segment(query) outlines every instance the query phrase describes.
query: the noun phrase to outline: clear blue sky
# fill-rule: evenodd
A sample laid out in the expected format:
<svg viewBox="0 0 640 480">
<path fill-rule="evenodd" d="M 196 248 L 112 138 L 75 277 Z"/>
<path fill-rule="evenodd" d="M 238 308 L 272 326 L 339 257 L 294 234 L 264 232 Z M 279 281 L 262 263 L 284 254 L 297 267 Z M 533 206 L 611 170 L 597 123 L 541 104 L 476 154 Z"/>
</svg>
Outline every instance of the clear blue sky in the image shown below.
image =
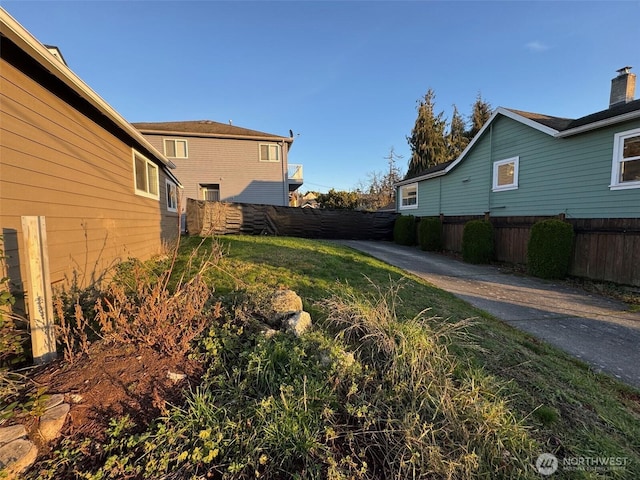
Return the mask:
<svg viewBox="0 0 640 480">
<path fill-rule="evenodd" d="M 467 117 L 478 93 L 492 105 L 574 118 L 608 108 L 610 82 L 618 68 L 631 64 L 640 75 L 640 1 L 473 2 L 393 1 L 235 1 L 231 2 L 209 1 L 1 1 L 2 7 L 43 43 L 58 45 L 71 69 L 130 122 L 209 119 L 284 136 L 292 129 L 296 138 L 288 161 L 305 165 L 303 191 L 352 190 L 372 172 L 385 172 L 390 148 L 404 157 L 398 164 L 404 173 L 411 154 L 406 140 L 416 119 L 416 103 L 430 87 L 436 92 L 436 109 L 450 119 L 453 103 Z"/>
</svg>

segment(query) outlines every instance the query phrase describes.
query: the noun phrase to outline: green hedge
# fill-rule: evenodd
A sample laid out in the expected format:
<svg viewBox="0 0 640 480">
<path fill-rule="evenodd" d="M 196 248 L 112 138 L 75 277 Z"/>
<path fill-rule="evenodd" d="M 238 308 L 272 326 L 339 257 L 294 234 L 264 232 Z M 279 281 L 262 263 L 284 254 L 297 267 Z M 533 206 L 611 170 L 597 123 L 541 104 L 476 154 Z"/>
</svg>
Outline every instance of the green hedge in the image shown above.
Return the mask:
<svg viewBox="0 0 640 480">
<path fill-rule="evenodd" d="M 416 241 L 416 232 L 415 217 L 412 215 L 402 215 L 396 219 L 394 226 L 393 236 L 395 243 L 402 245 L 415 245 Z"/>
<path fill-rule="evenodd" d="M 442 236 L 442 225 L 440 219 L 435 217 L 428 217 L 421 219 L 418 225 L 418 242 L 422 250 L 427 251 L 438 251 L 442 250 L 442 245 L 443 241 Z"/>
<path fill-rule="evenodd" d="M 563 278 L 567 275 L 571 258 L 574 234 L 572 225 L 563 221 L 555 219 L 549 219 L 535 223 L 532 227 L 528 243 L 527 260 L 527 267 L 529 274 L 543 278 L 551 279 Z"/>
<path fill-rule="evenodd" d="M 494 252 L 493 227 L 489 221 L 485 220 L 473 220 L 466 223 L 463 230 L 462 249 L 462 255 L 465 262 L 477 264 L 488 263 L 493 259 Z"/>
</svg>

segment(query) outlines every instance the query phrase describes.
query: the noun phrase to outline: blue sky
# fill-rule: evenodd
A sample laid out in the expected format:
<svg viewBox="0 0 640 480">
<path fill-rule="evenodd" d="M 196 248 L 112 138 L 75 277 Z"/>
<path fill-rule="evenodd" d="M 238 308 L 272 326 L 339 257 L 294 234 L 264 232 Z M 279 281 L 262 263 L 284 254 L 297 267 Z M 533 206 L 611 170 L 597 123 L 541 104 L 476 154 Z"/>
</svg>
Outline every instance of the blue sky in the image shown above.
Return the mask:
<svg viewBox="0 0 640 480">
<path fill-rule="evenodd" d="M 631 65 L 640 74 L 640 1 L 469 2 L 453 1 L 257 1 L 2 1 L 1 5 L 42 43 L 58 45 L 71 69 L 130 122 L 151 121 L 213 120 L 284 136 L 292 129 L 296 138 L 288 161 L 304 165 L 303 191 L 350 190 L 367 181 L 369 173 L 386 171 L 390 147 L 405 158 L 397 161 L 404 174 L 410 156 L 407 140 L 416 119 L 416 103 L 431 87 L 436 93 L 436 109 L 450 119 L 453 103 L 467 116 L 478 93 L 492 105 L 574 118 L 608 108 L 610 81 L 621 67 Z"/>
</svg>

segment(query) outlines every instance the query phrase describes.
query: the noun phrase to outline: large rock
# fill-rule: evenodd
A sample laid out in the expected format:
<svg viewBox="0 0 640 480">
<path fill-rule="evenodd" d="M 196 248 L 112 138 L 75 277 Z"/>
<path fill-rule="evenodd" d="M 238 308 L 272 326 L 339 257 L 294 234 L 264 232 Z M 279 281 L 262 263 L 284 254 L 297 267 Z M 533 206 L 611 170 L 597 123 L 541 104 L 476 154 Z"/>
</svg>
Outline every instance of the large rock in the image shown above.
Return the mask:
<svg viewBox="0 0 640 480">
<path fill-rule="evenodd" d="M 277 328 L 279 328 L 283 320 L 302 310 L 302 300 L 294 291 L 288 290 L 277 290 L 270 298 L 267 307 L 268 311 L 264 313 L 268 324 Z"/>
<path fill-rule="evenodd" d="M 0 428 L 0 446 L 7 444 L 13 441 L 18 439 L 27 437 L 27 433 L 26 428 L 22 425 L 14 425 L 12 426 Z"/>
<path fill-rule="evenodd" d="M 40 418 L 39 432 L 45 442 L 55 439 L 59 434 L 62 429 L 68 413 L 70 409 L 70 404 L 64 403 L 47 410 Z"/>
<path fill-rule="evenodd" d="M 303 311 L 299 311 L 289 317 L 285 321 L 286 329 L 294 334 L 299 337 L 311 328 L 312 325 L 310 313 Z"/>
<path fill-rule="evenodd" d="M 18 479 L 20 474 L 36 461 L 38 450 L 34 443 L 26 439 L 18 439 L 0 447 L 0 473 L 2 477 L 9 480 Z"/>
</svg>

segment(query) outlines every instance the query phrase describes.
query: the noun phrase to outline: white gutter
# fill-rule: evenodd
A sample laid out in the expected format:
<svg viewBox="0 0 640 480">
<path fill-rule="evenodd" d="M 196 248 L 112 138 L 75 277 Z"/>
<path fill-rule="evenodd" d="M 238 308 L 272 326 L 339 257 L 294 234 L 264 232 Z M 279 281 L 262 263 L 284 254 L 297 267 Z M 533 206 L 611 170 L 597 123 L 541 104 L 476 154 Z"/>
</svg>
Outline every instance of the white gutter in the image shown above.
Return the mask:
<svg viewBox="0 0 640 480">
<path fill-rule="evenodd" d="M 291 144 L 293 143 L 293 138 L 289 137 L 257 136 L 248 135 L 230 134 L 207 133 L 191 132 L 168 130 L 164 130 L 144 128 L 140 128 L 138 131 L 144 134 L 152 134 L 170 136 L 188 136 L 192 137 L 215 138 L 250 140 L 278 142 L 285 142 Z"/>
<path fill-rule="evenodd" d="M 29 32 L 4 10 L 0 6 L 0 33 L 14 43 L 47 70 L 87 101 L 95 108 L 113 122 L 135 141 L 151 153 L 155 159 L 168 168 L 175 168 L 173 164 L 143 137 L 141 133 L 128 122 L 72 71 L 60 61 Z"/>
</svg>

